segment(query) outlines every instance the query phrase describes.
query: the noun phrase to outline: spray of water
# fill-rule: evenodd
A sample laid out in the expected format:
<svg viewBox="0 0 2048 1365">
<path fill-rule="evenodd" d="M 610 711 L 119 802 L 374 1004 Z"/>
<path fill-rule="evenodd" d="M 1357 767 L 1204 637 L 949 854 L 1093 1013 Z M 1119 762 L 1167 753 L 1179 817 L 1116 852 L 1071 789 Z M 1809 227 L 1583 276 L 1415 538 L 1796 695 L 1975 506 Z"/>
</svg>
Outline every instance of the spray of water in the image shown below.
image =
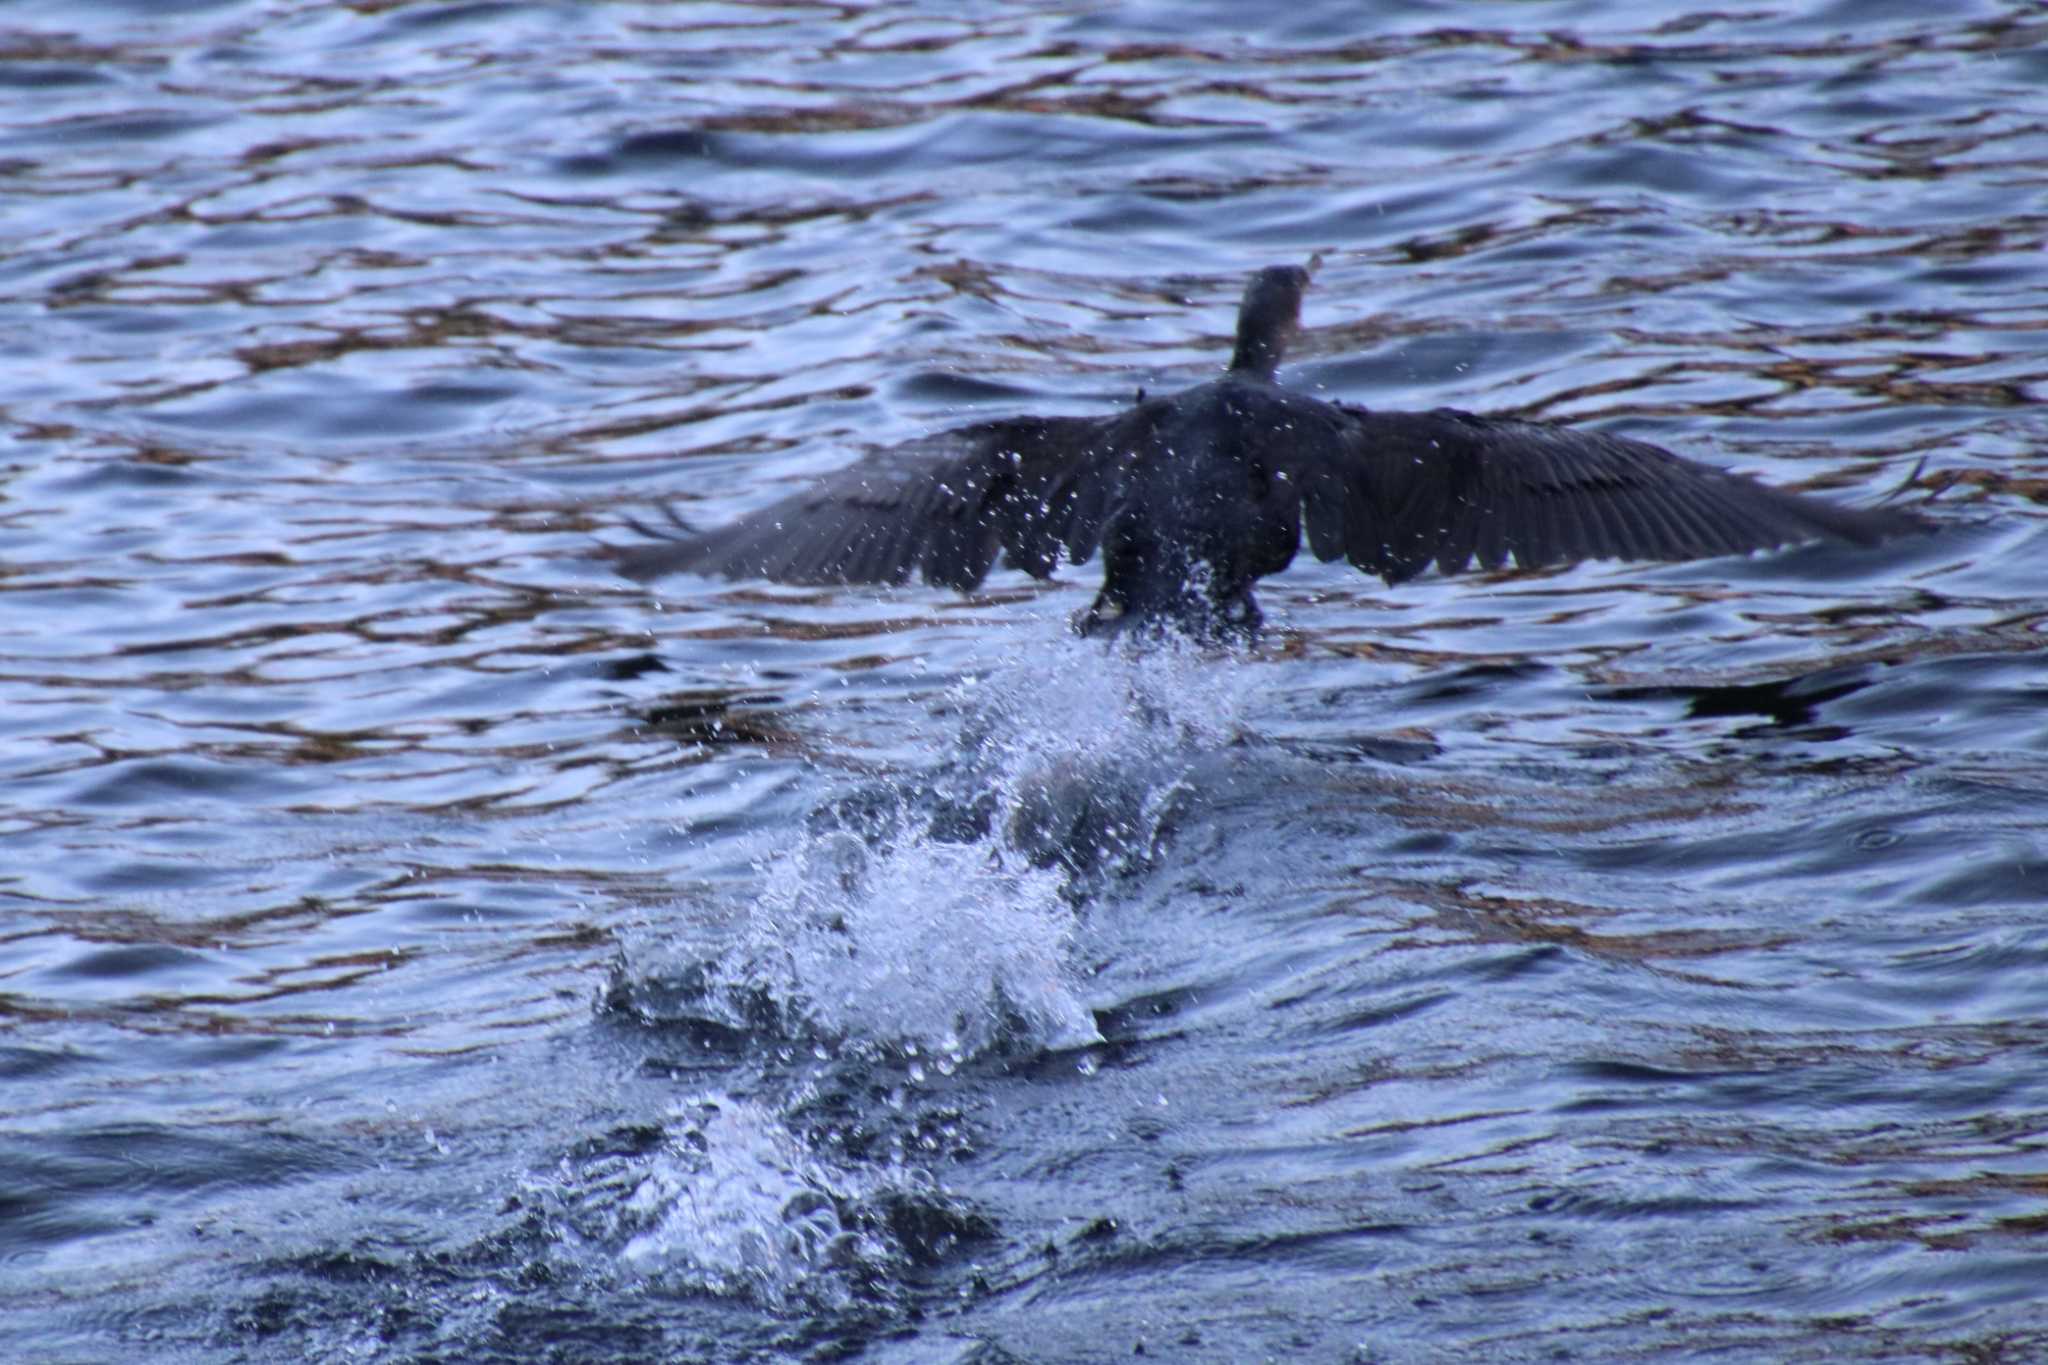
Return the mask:
<svg viewBox="0 0 2048 1365">
<path fill-rule="evenodd" d="M 947 1069 L 1002 1042 L 1023 1040 L 1060 1049 L 1097 1040 L 1092 1018 L 1075 993 L 1065 962 L 1075 924 L 1056 875 L 1023 865 L 999 848 L 905 837 L 876 846 L 843 829 L 813 836 L 769 863 L 754 914 L 734 963 L 734 984 L 772 996 L 816 1033 L 837 1040 L 899 1048 L 913 1060 L 927 1054 Z"/>
<path fill-rule="evenodd" d="M 1144 867 L 1162 836 L 1194 755 L 1231 741 L 1256 677 L 1254 667 L 1174 645 L 1134 654 L 1063 638 L 1048 647 L 1041 636 L 1028 652 L 951 687 L 947 708 L 968 718 L 958 757 L 915 790 L 895 789 L 858 821 L 826 820 L 759 859 L 760 890 L 741 931 L 710 964 L 699 957 L 689 973 L 701 1016 L 743 1032 L 769 1024 L 781 1038 L 780 1056 L 896 1069 L 899 1096 L 992 1051 L 1081 1049 L 1100 1039 L 1072 955 L 1091 878 Z M 880 1263 L 891 1249 L 845 1216 L 882 1182 L 929 1180 L 900 1155 L 857 1175 L 808 1150 L 789 1125 L 801 1097 L 782 1105 L 702 1095 L 678 1107 L 665 1127 L 665 1145 L 615 1214 L 624 1263 L 645 1273 L 682 1273 L 702 1287 L 780 1305 L 797 1292 L 815 1299 L 847 1262 Z"/>
<path fill-rule="evenodd" d="M 934 836 L 930 811 L 901 807 L 876 828 L 816 830 L 762 862 L 763 886 L 745 934 L 727 960 L 727 986 L 773 999 L 817 1035 L 934 1059 L 943 1069 L 998 1046 L 1067 1049 L 1099 1040 L 1070 965 L 1070 944 L 1077 929 L 1075 878 L 1141 864 L 1151 855 L 1191 753 L 1230 740 L 1252 683 L 1248 668 L 1172 643 L 1138 654 L 1064 637 L 953 686 L 948 701 L 968 720 L 962 759 L 950 768 L 935 796 L 943 807 L 991 811 L 986 828 L 967 838 Z"/>
<path fill-rule="evenodd" d="M 676 1104 L 669 1115 L 668 1140 L 614 1214 L 617 1231 L 626 1237 L 619 1259 L 633 1273 L 782 1308 L 799 1292 L 813 1299 L 844 1300 L 847 1291 L 830 1270 L 886 1257 L 888 1250 L 842 1217 L 842 1212 L 867 1197 L 872 1179 L 829 1167 L 806 1152 L 774 1111 L 758 1102 L 707 1092 Z"/>
</svg>

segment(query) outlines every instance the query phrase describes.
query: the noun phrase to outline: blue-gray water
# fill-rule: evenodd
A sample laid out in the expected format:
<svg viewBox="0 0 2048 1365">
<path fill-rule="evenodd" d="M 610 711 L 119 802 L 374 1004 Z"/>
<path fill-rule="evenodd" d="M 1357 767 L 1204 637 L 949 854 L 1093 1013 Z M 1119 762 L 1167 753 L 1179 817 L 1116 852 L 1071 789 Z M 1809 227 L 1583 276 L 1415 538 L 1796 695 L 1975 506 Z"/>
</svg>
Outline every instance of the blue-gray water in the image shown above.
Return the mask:
<svg viewBox="0 0 2048 1365">
<path fill-rule="evenodd" d="M 0 1356 L 34 1361 L 1259 1360 L 2040 1359 L 2048 1340 L 2048 257 L 2048 14 L 2037 5 L 1299 4 L 1257 23 L 1237 4 L 22 3 L 0 24 Z M 1247 271 L 1324 254 L 1290 382 L 1377 407 L 1457 406 L 1585 422 L 1859 503 L 1903 490 L 1943 531 L 1871 553 L 1810 549 L 1745 560 L 1378 583 L 1306 563 L 1262 591 L 1272 635 L 1249 656 L 1119 659 L 1068 635 L 1093 570 L 1045 586 L 998 573 L 982 595 L 613 580 L 589 554 L 663 499 L 714 525 L 874 446 L 1014 411 L 1089 413 L 1211 373 Z"/>
</svg>

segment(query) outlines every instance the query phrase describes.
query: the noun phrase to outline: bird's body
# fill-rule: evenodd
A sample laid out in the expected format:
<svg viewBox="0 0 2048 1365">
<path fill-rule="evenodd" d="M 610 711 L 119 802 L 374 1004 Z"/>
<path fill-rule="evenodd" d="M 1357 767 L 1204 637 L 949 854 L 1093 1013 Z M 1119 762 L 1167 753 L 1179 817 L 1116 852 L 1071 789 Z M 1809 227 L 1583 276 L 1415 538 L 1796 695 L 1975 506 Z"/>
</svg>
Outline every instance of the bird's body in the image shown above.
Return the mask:
<svg viewBox="0 0 2048 1365">
<path fill-rule="evenodd" d="M 1286 569 L 1301 542 L 1301 499 L 1290 462 L 1269 457 L 1274 443 L 1298 432 L 1309 442 L 1328 441 L 1334 433 L 1321 403 L 1303 401 L 1265 381 L 1232 375 L 1167 399 L 1139 404 L 1120 425 L 1109 445 L 1128 454 L 1113 463 L 1100 549 L 1104 564 L 1104 588 L 1079 624 L 1085 634 L 1123 622 L 1167 622 L 1198 636 L 1250 633 L 1260 621 L 1252 590 L 1256 579 Z"/>
<path fill-rule="evenodd" d="M 1844 508 L 1689 461 L 1647 443 L 1587 430 L 1451 411 L 1381 412 L 1321 400 L 1278 385 L 1274 371 L 1297 324 L 1306 271 L 1274 266 L 1255 274 L 1241 306 L 1233 365 L 1221 378 L 1099 418 L 1016 418 L 959 428 L 878 454 L 727 527 L 614 551 L 621 571 L 639 580 L 679 571 L 800 583 L 901 583 L 917 571 L 930 583 L 971 590 L 997 559 L 1040 578 L 1101 551 L 1104 587 L 1076 625 L 1083 633 L 1166 628 L 1204 639 L 1247 637 L 1259 627 L 1255 580 L 1287 568 L 1303 541 L 1320 560 L 1344 559 L 1393 585 L 1433 564 L 1447 574 L 1471 564 L 1533 568 L 1591 558 L 1674 560 L 1743 552 L 1820 538 L 1869 544 L 1924 524 L 1901 510 Z"/>
</svg>

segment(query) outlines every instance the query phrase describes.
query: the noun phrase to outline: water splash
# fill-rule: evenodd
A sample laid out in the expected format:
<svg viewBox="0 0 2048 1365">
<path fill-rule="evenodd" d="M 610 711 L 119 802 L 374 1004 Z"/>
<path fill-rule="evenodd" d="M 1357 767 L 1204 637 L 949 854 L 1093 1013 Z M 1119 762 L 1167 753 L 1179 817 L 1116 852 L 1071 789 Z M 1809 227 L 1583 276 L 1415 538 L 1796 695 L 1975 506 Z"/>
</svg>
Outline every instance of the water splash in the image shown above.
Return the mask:
<svg viewBox="0 0 2048 1365">
<path fill-rule="evenodd" d="M 956 786 L 993 792 L 1005 844 L 1039 863 L 1063 867 L 1079 894 L 1093 889 L 1099 876 L 1141 870 L 1151 862 L 1177 803 L 1189 793 L 1187 780 L 1193 758 L 1234 741 L 1259 675 L 1241 660 L 1171 637 L 1143 650 L 1120 649 L 1067 637 L 1027 659 L 1014 659 L 985 679 L 967 679 L 955 688 L 955 701 L 977 718 L 968 735 L 971 758 Z"/>
<path fill-rule="evenodd" d="M 994 1050 L 1078 1048 L 1100 1040 L 1070 960 L 1081 908 L 1104 879 L 1148 867 L 1187 788 L 1193 760 L 1234 739 L 1257 676 L 1252 666 L 1173 642 L 1139 654 L 1057 636 L 949 688 L 947 706 L 967 718 L 957 758 L 933 774 L 863 790 L 819 811 L 804 834 L 756 859 L 761 887 L 737 934 L 721 951 L 628 989 L 635 1006 L 655 1017 L 688 1017 L 743 1036 L 810 1042 L 819 1053 L 901 1058 L 914 1082 Z"/>
<path fill-rule="evenodd" d="M 728 984 L 769 995 L 820 1035 L 854 1043 L 900 1047 L 912 1058 L 930 1053 L 944 1069 L 1010 1041 L 1063 1049 L 1098 1040 L 1092 1017 L 1075 992 L 1065 960 L 1075 924 L 1057 874 L 1023 865 L 1001 848 L 905 836 L 874 845 L 847 830 L 811 835 L 764 869 L 766 881 L 737 954 L 729 956 Z"/>
<path fill-rule="evenodd" d="M 908 1140 L 857 1144 L 861 1158 L 801 1139 L 796 1115 L 840 1074 L 884 1080 L 905 1139 L 943 1105 L 944 1077 L 972 1058 L 1002 1052 L 1081 1049 L 1102 1040 L 1072 957 L 1084 910 L 1102 878 L 1147 867 L 1202 756 L 1233 740 L 1257 675 L 1251 667 L 1183 646 L 1135 654 L 1062 639 L 953 685 L 945 701 L 966 720 L 958 755 L 938 771 L 856 792 L 816 812 L 804 832 L 757 858 L 760 888 L 738 930 L 720 951 L 623 985 L 614 995 L 647 1020 L 703 1024 L 767 1067 L 753 1099 L 702 1093 L 677 1106 L 654 1147 L 625 1162 L 606 1184 L 603 1240 L 629 1270 L 775 1306 L 844 1302 L 905 1261 L 939 1258 L 976 1227 L 918 1163 L 942 1148 Z"/>
<path fill-rule="evenodd" d="M 1003 728 L 982 733 L 979 740 L 1018 758 L 1081 755 L 1109 756 L 1216 747 L 1237 738 L 1247 703 L 1261 678 L 1256 666 L 1234 655 L 1171 636 L 1148 641 L 1145 648 L 1127 648 L 1061 635 L 1008 658 L 985 677 L 969 677 L 955 687 L 956 699 Z"/>
<path fill-rule="evenodd" d="M 755 1101 L 705 1092 L 673 1106 L 669 1135 L 613 1215 L 615 1231 L 626 1238 L 619 1259 L 632 1272 L 725 1296 L 748 1298 L 780 1309 L 796 1297 L 844 1304 L 850 1291 L 833 1272 L 889 1259 L 890 1249 L 843 1214 L 870 1196 L 879 1177 L 831 1168 L 809 1152 L 772 1109 Z"/>
</svg>

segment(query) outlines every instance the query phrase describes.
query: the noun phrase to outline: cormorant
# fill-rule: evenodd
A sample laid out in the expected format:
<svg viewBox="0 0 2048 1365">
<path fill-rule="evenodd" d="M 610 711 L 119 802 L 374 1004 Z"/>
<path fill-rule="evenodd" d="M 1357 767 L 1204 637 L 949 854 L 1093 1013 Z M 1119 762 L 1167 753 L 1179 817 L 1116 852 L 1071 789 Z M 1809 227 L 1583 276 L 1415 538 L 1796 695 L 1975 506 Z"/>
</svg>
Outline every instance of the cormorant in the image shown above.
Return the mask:
<svg viewBox="0 0 2048 1365">
<path fill-rule="evenodd" d="M 1672 560 L 1741 553 L 1823 538 L 1867 545 L 1926 524 L 1910 512 L 1849 508 L 1763 485 L 1624 436 L 1446 409 L 1398 413 L 1324 401 L 1278 386 L 1274 372 L 1298 326 L 1307 269 L 1273 265 L 1254 274 L 1243 296 L 1231 366 L 1221 378 L 1102 417 L 1017 417 L 953 429 L 879 453 L 728 526 L 700 534 L 681 522 L 658 543 L 611 550 L 619 570 L 640 581 L 676 571 L 803 584 L 902 583 L 916 570 L 930 583 L 971 591 L 1002 551 L 1005 564 L 1048 579 L 1062 558 L 1078 564 L 1101 550 L 1103 588 L 1074 624 L 1083 635 L 1131 628 L 1176 630 L 1201 640 L 1248 639 L 1259 627 L 1254 582 L 1288 567 L 1303 540 L 1320 560 L 1342 559 L 1395 585 L 1433 564 L 1446 575 L 1468 566 L 1537 568 L 1589 558 Z"/>
</svg>

